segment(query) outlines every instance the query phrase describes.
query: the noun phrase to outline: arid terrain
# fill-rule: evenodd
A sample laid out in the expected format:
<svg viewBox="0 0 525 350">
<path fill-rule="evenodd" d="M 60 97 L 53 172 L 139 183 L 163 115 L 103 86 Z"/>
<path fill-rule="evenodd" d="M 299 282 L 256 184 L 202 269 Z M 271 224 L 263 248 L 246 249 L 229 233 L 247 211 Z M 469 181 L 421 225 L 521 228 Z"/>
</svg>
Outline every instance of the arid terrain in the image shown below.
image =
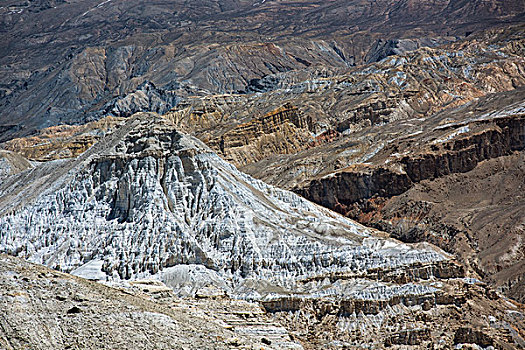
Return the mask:
<svg viewBox="0 0 525 350">
<path fill-rule="evenodd" d="M 517 349 L 525 347 L 525 74 L 525 5 L 522 1 L 320 0 L 151 1 L 93 0 L 6 2 L 0 7 L 0 251 L 0 348 L 37 349 L 350 349 L 373 348 L 412 349 Z"/>
</svg>

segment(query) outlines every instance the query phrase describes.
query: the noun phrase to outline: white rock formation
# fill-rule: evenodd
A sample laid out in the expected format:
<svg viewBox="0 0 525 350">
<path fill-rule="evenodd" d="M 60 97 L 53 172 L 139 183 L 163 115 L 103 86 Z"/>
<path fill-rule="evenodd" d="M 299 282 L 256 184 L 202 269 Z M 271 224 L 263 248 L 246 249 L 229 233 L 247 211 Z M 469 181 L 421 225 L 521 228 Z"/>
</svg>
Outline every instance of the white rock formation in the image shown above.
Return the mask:
<svg viewBox="0 0 525 350">
<path fill-rule="evenodd" d="M 212 285 L 238 297 L 255 299 L 296 290 L 303 280 L 321 280 L 326 276 L 338 274 L 358 278 L 378 269 L 392 270 L 428 264 L 449 259 L 444 253 L 428 245 L 412 246 L 381 237 L 381 234 L 307 201 L 290 192 L 277 189 L 242 173 L 221 159 L 200 141 L 177 132 L 169 122 L 150 114 L 139 114 L 127 120 L 124 124 L 77 159 L 49 163 L 10 177 L 0 187 L 0 250 L 57 269 L 95 279 L 105 278 L 109 280 L 134 279 L 155 275 L 182 294 L 194 293 L 197 289 Z M 324 293 L 331 293 L 360 294 L 355 289 L 334 286 Z M 395 294 L 397 290 L 386 288 L 373 288 Z M 407 285 L 414 293 L 418 286 Z M 421 288 L 421 293 L 429 293 L 429 289 Z"/>
</svg>

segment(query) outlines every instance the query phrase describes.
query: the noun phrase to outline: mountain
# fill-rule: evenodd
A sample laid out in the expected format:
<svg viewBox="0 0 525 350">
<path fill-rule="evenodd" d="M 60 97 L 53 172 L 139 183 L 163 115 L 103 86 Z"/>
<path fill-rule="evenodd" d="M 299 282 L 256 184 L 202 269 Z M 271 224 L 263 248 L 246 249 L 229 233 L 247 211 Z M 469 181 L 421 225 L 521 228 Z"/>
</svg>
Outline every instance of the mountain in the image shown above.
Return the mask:
<svg viewBox="0 0 525 350">
<path fill-rule="evenodd" d="M 388 237 L 386 233 L 368 228 L 308 201 L 290 192 L 278 189 L 245 175 L 219 157 L 200 141 L 177 131 L 173 123 L 152 114 L 140 113 L 127 119 L 77 158 L 44 162 L 5 178 L 0 187 L 0 246 L 4 252 L 79 276 L 117 285 L 146 278 L 161 281 L 179 296 L 194 297 L 231 297 L 259 302 L 275 322 L 282 322 L 306 348 L 370 345 L 381 347 L 395 344 L 418 345 L 442 341 L 445 347 L 463 343 L 474 343 L 509 348 L 523 343 L 521 320 L 507 309 L 521 312 L 521 306 L 507 301 L 480 281 L 469 277 L 465 269 L 440 249 L 429 244 L 406 244 Z M 489 309 L 499 326 L 489 326 L 482 316 Z M 458 305 L 466 310 L 457 320 L 443 325 L 443 318 L 456 318 Z M 52 272 L 53 277 L 88 286 L 83 282 Z M 35 285 L 30 291 L 45 294 L 48 287 Z M 11 270 L 20 264 L 10 258 L 4 258 Z M 16 312 L 9 308 L 8 316 Z M 372 339 L 366 333 L 378 335 Z"/>
<path fill-rule="evenodd" d="M 69 272 L 85 264 L 101 264 L 97 276 L 122 279 L 154 274 L 178 265 L 202 265 L 218 278 L 228 291 L 234 291 L 238 284 L 248 277 L 278 282 L 280 278 L 304 279 L 328 273 L 365 271 L 382 267 L 394 268 L 406 265 L 447 260 L 446 256 L 432 248 L 412 249 L 389 240 L 376 238 L 373 231 L 309 202 L 290 192 L 282 191 L 246 176 L 222 160 L 201 142 L 178 132 L 167 120 L 147 114 L 140 114 L 131 118 L 76 159 L 52 161 L 7 178 L 2 185 L 1 219 L 3 251 Z M 398 249 L 406 253 L 399 256 Z"/>
<path fill-rule="evenodd" d="M 335 72 L 315 68 L 273 74 L 250 82 L 251 94 L 220 94 L 184 97 L 164 117 L 174 122 L 177 128 L 198 137 L 222 157 L 249 174 L 266 182 L 295 192 L 363 223 L 381 229 L 406 242 L 431 242 L 457 257 L 474 274 L 510 297 L 523 301 L 523 255 L 521 251 L 521 198 L 515 190 L 492 204 L 496 194 L 487 190 L 485 176 L 491 176 L 494 181 L 511 183 L 520 188 L 523 175 L 519 163 L 523 147 L 522 135 L 523 113 L 521 105 L 525 79 L 523 25 L 481 31 L 463 40 L 433 48 L 422 48 L 366 65 Z M 9 140 L 2 147 L 37 162 L 80 155 L 122 121 L 122 117 L 109 117 L 83 125 L 49 127 L 32 136 Z M 386 212 L 382 208 L 421 183 L 440 190 L 442 194 L 432 199 L 415 192 L 414 199 L 399 201 Z M 452 174 L 462 174 L 461 186 L 478 193 L 465 203 L 462 196 L 450 197 L 458 188 L 448 188 Z M 497 171 L 478 170 L 486 161 L 495 165 Z M 158 89 L 146 84 L 139 95 Z M 492 225 L 477 226 L 490 216 Z M 467 180 L 471 173 L 476 180 Z M 128 106 L 123 103 L 110 106 Z"/>
<path fill-rule="evenodd" d="M 480 0 L 261 0 L 99 0 L 5 0 L 0 9 L 0 255 L 0 349 L 140 348 L 165 349 L 383 349 L 516 349 L 525 347 L 524 183 L 525 117 L 525 7 L 524 1 Z"/>
<path fill-rule="evenodd" d="M 130 94 L 141 94 L 139 106 L 145 111 L 161 112 L 175 106 L 178 97 L 244 91 L 250 88 L 250 81 L 273 74 L 317 67 L 327 71 L 334 71 L 422 47 L 440 45 L 491 27 L 523 23 L 525 7 L 522 1 L 480 0 L 420 1 L 416 0 L 346 1 L 301 0 L 297 1 L 228 1 L 202 0 L 189 2 L 180 0 L 162 1 L 119 0 L 103 1 L 90 0 L 56 1 L 43 0 L 27 2 L 8 0 L 0 9 L 0 120 L 1 142 L 17 136 L 26 136 L 38 129 L 63 124 L 85 123 L 110 114 L 120 116 L 122 111 L 108 107 L 130 99 Z M 143 85 L 153 84 L 154 88 L 144 92 Z"/>
</svg>

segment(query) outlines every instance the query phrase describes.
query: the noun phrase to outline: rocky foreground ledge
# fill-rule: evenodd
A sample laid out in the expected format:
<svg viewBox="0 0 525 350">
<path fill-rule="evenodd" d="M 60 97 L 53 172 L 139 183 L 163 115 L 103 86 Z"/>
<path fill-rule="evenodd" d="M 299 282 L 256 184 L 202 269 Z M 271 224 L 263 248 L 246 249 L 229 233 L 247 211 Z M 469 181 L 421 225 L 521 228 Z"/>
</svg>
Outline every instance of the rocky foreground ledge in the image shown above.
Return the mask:
<svg viewBox="0 0 525 350">
<path fill-rule="evenodd" d="M 0 348 L 8 350 L 17 349 L 201 349 L 242 349 L 267 348 L 268 343 L 273 343 L 274 348 L 302 349 L 300 344 L 291 340 L 287 331 L 270 319 L 257 304 L 228 299 L 188 299 L 184 300 L 174 297 L 173 292 L 161 284 L 150 281 L 113 288 L 5 255 L 0 255 Z"/>
<path fill-rule="evenodd" d="M 381 231 L 370 229 L 286 191 L 277 189 L 242 173 L 220 158 L 201 142 L 177 131 L 171 122 L 151 114 L 142 113 L 129 118 L 78 158 L 32 164 L 25 170 L 13 167 L 0 185 L 0 250 L 55 269 L 118 286 L 125 286 L 145 279 L 157 281 L 145 289 L 163 288 L 174 296 L 258 302 L 275 322 L 281 321 L 289 333 L 306 348 L 338 348 L 358 346 L 434 346 L 448 348 L 458 344 L 477 344 L 484 347 L 515 348 L 523 345 L 523 306 L 504 299 L 481 282 L 468 276 L 464 268 L 438 248 L 429 244 L 405 244 L 390 238 Z M 49 272 L 38 275 L 42 283 L 28 276 L 29 286 L 21 287 L 24 276 L 15 282 L 27 293 L 39 288 L 48 291 L 58 273 Z M 12 339 L 38 339 L 26 333 L 22 321 L 14 334 L 6 327 L 5 343 L 14 348 L 24 348 Z M 2 300 L 9 306 L 5 310 L 8 319 L 27 314 L 13 304 L 12 288 L 8 286 Z M 8 283 L 17 265 L 5 256 L 2 283 Z M 49 322 L 42 318 L 30 318 L 43 327 Z M 186 348 L 201 348 L 189 338 Z M 46 292 L 28 297 L 41 300 Z M 123 343 L 122 348 L 134 348 L 133 343 Z M 10 158 L 5 157 L 4 165 L 9 165 Z M 89 327 L 85 322 L 75 327 Z"/>
</svg>

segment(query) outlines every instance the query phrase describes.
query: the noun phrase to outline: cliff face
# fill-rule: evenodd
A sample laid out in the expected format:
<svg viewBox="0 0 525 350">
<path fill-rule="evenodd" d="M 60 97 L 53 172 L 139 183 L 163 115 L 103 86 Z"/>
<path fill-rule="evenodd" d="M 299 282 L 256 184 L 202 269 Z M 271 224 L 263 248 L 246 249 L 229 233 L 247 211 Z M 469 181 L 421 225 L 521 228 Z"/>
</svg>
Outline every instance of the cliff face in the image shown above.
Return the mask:
<svg viewBox="0 0 525 350">
<path fill-rule="evenodd" d="M 440 125 L 423 128 L 417 134 L 394 139 L 370 159 L 368 164 L 351 166 L 298 186 L 295 190 L 310 199 L 369 225 L 380 228 L 407 242 L 429 241 L 458 256 L 482 277 L 513 297 L 522 300 L 523 273 L 522 234 L 521 225 L 523 208 L 520 191 L 523 185 L 522 161 L 525 144 L 525 129 L 524 108 L 522 100 L 523 89 L 502 95 L 494 96 L 452 113 L 437 114 L 438 121 L 445 115 L 450 118 Z"/>
<path fill-rule="evenodd" d="M 523 176 L 523 152 L 482 162 L 474 169 L 465 173 L 449 175 L 432 181 L 424 181 L 414 186 L 401 195 L 384 200 L 379 206 L 372 206 L 364 213 L 357 210 L 353 213 L 362 217 L 362 222 L 385 229 L 404 241 L 411 242 L 422 240 L 433 242 L 443 248 L 456 254 L 462 260 L 470 264 L 485 280 L 516 300 L 524 300 L 523 288 L 524 284 L 524 258 L 522 242 L 523 238 L 523 202 L 521 191 L 524 187 Z"/>
<path fill-rule="evenodd" d="M 268 156 L 295 153 L 306 148 L 313 139 L 310 131 L 313 127 L 312 119 L 306 116 L 296 107 L 288 103 L 259 116 L 252 116 L 248 122 L 240 123 L 243 118 L 233 117 L 231 113 L 232 105 L 238 108 L 242 99 L 223 99 L 219 97 L 194 101 L 187 107 L 169 112 L 163 116 L 172 121 L 180 128 L 197 136 L 222 157 L 236 166 L 240 166 L 260 160 Z"/>
<path fill-rule="evenodd" d="M 435 139 L 428 148 L 419 152 L 403 150 L 402 155 L 394 156 L 385 164 L 380 162 L 376 165 L 368 165 L 351 167 L 347 170 L 342 169 L 333 174 L 310 182 L 297 190 L 302 195 L 328 207 L 335 208 L 342 213 L 346 213 L 346 206 L 357 202 L 375 197 L 390 197 L 398 195 L 406 191 L 420 181 L 442 177 L 454 173 L 463 173 L 473 170 L 481 161 L 511 154 L 515 151 L 523 151 L 525 147 L 525 117 L 521 112 L 516 115 L 495 118 L 478 122 L 454 123 L 438 128 L 445 132 L 445 139 Z M 400 151 L 400 145 L 396 144 L 381 151 L 384 154 L 394 154 L 394 149 Z M 417 143 L 418 141 L 415 136 L 411 141 Z M 423 137 L 428 139 L 429 135 L 425 133 Z M 406 139 L 404 143 L 411 142 Z"/>
<path fill-rule="evenodd" d="M 228 130 L 219 137 L 210 140 L 206 143 L 214 149 L 217 149 L 219 154 L 227 160 L 238 166 L 254 162 L 273 155 L 295 153 L 307 147 L 312 139 L 310 131 L 313 127 L 311 118 L 307 118 L 295 107 L 289 104 L 285 105 L 262 116 Z"/>
</svg>

